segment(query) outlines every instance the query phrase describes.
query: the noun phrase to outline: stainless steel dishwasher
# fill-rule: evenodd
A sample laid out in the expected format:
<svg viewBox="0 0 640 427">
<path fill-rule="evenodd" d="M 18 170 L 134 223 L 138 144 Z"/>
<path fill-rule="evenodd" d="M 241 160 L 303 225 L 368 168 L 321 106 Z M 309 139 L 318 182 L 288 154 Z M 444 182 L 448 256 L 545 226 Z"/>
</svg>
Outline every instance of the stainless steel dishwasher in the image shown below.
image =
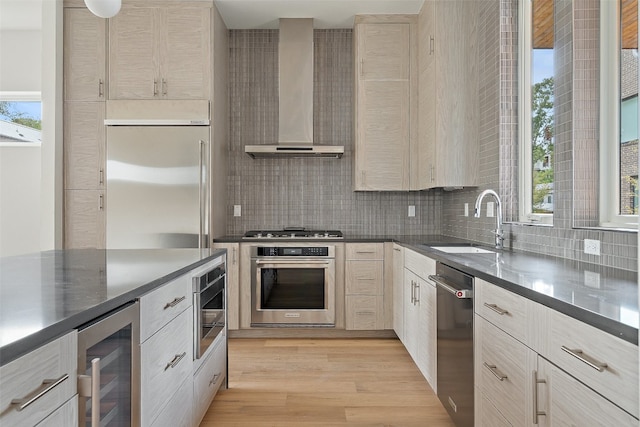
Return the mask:
<svg viewBox="0 0 640 427">
<path fill-rule="evenodd" d="M 428 276 L 437 284 L 437 395 L 457 427 L 473 427 L 474 423 L 473 314 L 473 277 L 447 265 L 437 262 L 435 276 Z"/>
</svg>

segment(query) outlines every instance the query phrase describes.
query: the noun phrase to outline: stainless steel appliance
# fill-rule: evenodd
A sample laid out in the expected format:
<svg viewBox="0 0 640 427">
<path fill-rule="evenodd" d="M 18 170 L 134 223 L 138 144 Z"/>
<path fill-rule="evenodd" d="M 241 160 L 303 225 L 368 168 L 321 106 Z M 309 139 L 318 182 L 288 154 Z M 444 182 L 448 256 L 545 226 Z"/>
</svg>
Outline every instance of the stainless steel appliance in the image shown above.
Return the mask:
<svg viewBox="0 0 640 427">
<path fill-rule="evenodd" d="M 224 333 L 226 322 L 226 265 L 224 257 L 220 257 L 218 263 L 207 266 L 206 270 L 198 272 L 193 279 L 194 332 L 194 358 L 199 359 L 203 357 L 208 349 L 220 333 Z"/>
<path fill-rule="evenodd" d="M 210 151 L 209 101 L 116 101 L 107 101 L 106 178 L 106 248 L 140 248 L 207 247 L 210 183 L 208 170 Z"/>
<path fill-rule="evenodd" d="M 128 305 L 79 328 L 78 333 L 78 365 L 79 425 L 95 427 L 104 426 L 135 427 L 140 425 L 140 400 L 139 303 L 135 302 Z"/>
<path fill-rule="evenodd" d="M 251 248 L 251 326 L 323 326 L 330 327 L 335 325 L 335 245 L 314 245 L 294 246 L 277 245 L 271 246 L 255 246 Z"/>
<path fill-rule="evenodd" d="M 474 427 L 474 386 L 473 353 L 473 288 L 474 278 L 445 264 L 438 262 L 436 266 L 436 275 L 428 277 L 437 284 L 437 391 L 438 397 L 454 422 L 459 427 Z"/>
<path fill-rule="evenodd" d="M 342 232 L 335 230 L 308 230 L 303 227 L 286 227 L 281 230 L 250 230 L 244 234 L 243 238 L 248 239 L 326 239 L 343 239 L 343 235 Z"/>
</svg>

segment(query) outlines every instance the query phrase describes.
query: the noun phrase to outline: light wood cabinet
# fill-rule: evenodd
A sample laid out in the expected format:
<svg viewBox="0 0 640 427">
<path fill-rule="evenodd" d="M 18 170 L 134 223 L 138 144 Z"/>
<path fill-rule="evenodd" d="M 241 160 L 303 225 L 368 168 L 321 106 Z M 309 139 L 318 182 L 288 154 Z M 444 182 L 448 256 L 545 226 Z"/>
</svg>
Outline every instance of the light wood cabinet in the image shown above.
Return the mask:
<svg viewBox="0 0 640 427">
<path fill-rule="evenodd" d="M 226 366 L 227 359 L 226 336 L 220 334 L 212 345 L 213 349 L 197 371 L 194 373 L 193 382 L 194 425 L 199 425 L 208 409 L 217 392 L 224 383 L 227 375 Z"/>
<path fill-rule="evenodd" d="M 176 427 L 188 427 L 197 426 L 198 424 L 193 422 L 193 384 L 191 378 L 187 377 L 182 382 L 181 386 L 175 393 L 167 404 L 156 418 L 151 427 L 163 427 L 167 426 Z"/>
<path fill-rule="evenodd" d="M 125 7 L 113 18 L 109 19 L 109 99 L 211 99 L 211 5 L 206 5 L 193 7 L 176 5 L 163 7 Z"/>
<path fill-rule="evenodd" d="M 151 292 L 144 295 L 140 298 L 140 317 L 145 320 L 140 322 L 140 338 L 141 342 L 145 341 L 185 310 L 192 306 L 193 298 L 193 284 L 191 274 L 185 274 L 175 279 L 161 287 Z"/>
<path fill-rule="evenodd" d="M 62 426 L 67 427 L 73 427 L 78 426 L 79 421 L 78 408 L 78 396 L 76 395 L 65 403 L 37 425 L 37 427 L 58 427 Z"/>
<path fill-rule="evenodd" d="M 476 186 L 478 177 L 478 133 L 479 127 L 478 64 L 477 28 L 478 24 L 477 1 L 460 2 L 436 0 L 426 0 L 418 17 L 419 51 L 419 93 L 418 148 L 416 158 L 420 167 L 416 179 L 420 188 Z"/>
<path fill-rule="evenodd" d="M 104 249 L 106 241 L 105 232 L 105 208 L 104 192 L 100 190 L 65 190 L 65 217 L 64 244 L 65 248 L 91 248 Z"/>
<path fill-rule="evenodd" d="M 388 191 L 413 189 L 410 164 L 412 147 L 415 142 L 415 127 L 413 118 L 417 112 L 416 80 L 416 15 L 388 15 L 370 16 L 356 16 L 354 35 L 355 59 L 355 143 L 354 168 L 354 191 Z"/>
<path fill-rule="evenodd" d="M 105 128 L 104 124 L 105 114 L 105 102 L 65 102 L 64 109 L 65 122 L 64 127 L 64 186 L 66 190 L 104 190 L 105 178 Z"/>
<path fill-rule="evenodd" d="M 20 426 L 35 425 L 44 420 L 52 414 L 53 418 L 47 421 L 44 425 L 55 425 L 54 421 L 64 418 L 70 420 L 69 426 L 77 425 L 78 417 L 72 420 L 67 412 L 68 407 L 60 414 L 53 414 L 57 409 L 75 396 L 76 408 L 77 413 L 77 332 L 73 331 L 26 354 L 0 367 L 0 409 L 0 426 Z M 24 407 L 20 411 L 20 405 L 11 403 L 15 399 L 22 399 Z M 39 396 L 30 404 L 26 403 L 35 396 Z"/>
<path fill-rule="evenodd" d="M 392 265 L 393 275 L 393 283 L 392 287 L 393 293 L 393 328 L 396 334 L 401 341 L 404 341 L 404 306 L 405 302 L 404 289 L 404 248 L 400 245 L 393 243 L 393 261 Z"/>
<path fill-rule="evenodd" d="M 107 20 L 97 17 L 86 8 L 64 8 L 64 101 L 104 101 L 106 93 L 106 26 Z"/>
<path fill-rule="evenodd" d="M 239 243 L 222 243 L 216 242 L 212 245 L 214 249 L 227 249 L 226 275 L 227 315 L 227 326 L 228 330 L 235 330 L 239 329 L 240 287 Z"/>
<path fill-rule="evenodd" d="M 384 243 L 351 243 L 346 245 L 345 276 L 345 325 L 347 330 L 380 330 L 385 328 L 384 296 Z"/>
</svg>

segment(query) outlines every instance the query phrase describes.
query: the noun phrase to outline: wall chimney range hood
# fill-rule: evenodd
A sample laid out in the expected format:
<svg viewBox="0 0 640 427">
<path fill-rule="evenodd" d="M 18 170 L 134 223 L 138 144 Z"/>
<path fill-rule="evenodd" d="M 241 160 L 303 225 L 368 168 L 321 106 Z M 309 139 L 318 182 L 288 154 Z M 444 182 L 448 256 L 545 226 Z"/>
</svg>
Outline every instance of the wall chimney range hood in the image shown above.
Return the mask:
<svg viewBox="0 0 640 427">
<path fill-rule="evenodd" d="M 326 157 L 341 158 L 344 152 L 344 146 L 313 145 L 313 70 L 314 65 L 313 50 L 313 18 L 280 18 L 279 23 L 279 136 L 277 145 L 245 145 L 245 152 L 253 158 L 292 157 Z"/>
</svg>

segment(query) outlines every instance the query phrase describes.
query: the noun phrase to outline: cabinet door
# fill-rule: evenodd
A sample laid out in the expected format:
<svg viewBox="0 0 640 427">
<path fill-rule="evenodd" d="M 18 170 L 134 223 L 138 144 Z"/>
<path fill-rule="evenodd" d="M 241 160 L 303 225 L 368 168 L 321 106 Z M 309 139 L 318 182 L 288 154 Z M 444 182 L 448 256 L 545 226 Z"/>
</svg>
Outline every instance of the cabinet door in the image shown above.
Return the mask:
<svg viewBox="0 0 640 427">
<path fill-rule="evenodd" d="M 109 20 L 109 99 L 152 99 L 160 95 L 160 79 L 158 66 L 159 56 L 158 26 L 160 22 L 160 10 L 155 8 L 141 8 L 124 8 L 114 17 Z"/>
<path fill-rule="evenodd" d="M 62 426 L 69 427 L 73 427 L 78 426 L 79 421 L 78 408 L 78 396 L 76 395 L 61 406 L 41 422 L 37 424 L 37 427 L 58 427 Z"/>
<path fill-rule="evenodd" d="M 418 344 L 420 340 L 419 333 L 419 306 L 415 303 L 416 291 L 416 286 L 418 286 L 420 278 L 408 269 L 405 269 L 404 276 L 404 339 L 403 343 L 415 362 L 418 358 Z"/>
<path fill-rule="evenodd" d="M 542 357 L 538 357 L 538 378 L 547 382 L 538 385 L 538 404 L 537 411 L 544 412 L 545 416 L 538 416 L 540 426 L 638 426 L 638 420 L 627 413 Z"/>
<path fill-rule="evenodd" d="M 64 244 L 66 249 L 91 248 L 101 249 L 105 248 L 105 227 L 104 194 L 102 191 L 94 190 L 65 190 L 65 234 Z"/>
<path fill-rule="evenodd" d="M 394 243 L 393 248 L 393 319 L 393 328 L 396 334 L 401 341 L 404 341 L 404 306 L 405 302 L 404 291 L 404 248 Z"/>
<path fill-rule="evenodd" d="M 105 128 L 104 124 L 105 110 L 105 102 L 65 102 L 64 147 L 64 185 L 66 190 L 100 190 L 104 188 L 105 153 Z"/>
<path fill-rule="evenodd" d="M 371 23 L 357 25 L 356 30 L 357 85 L 356 90 L 356 146 L 354 176 L 355 190 L 377 190 L 388 191 L 409 189 L 410 181 L 410 111 L 411 23 Z"/>
<path fill-rule="evenodd" d="M 97 17 L 85 8 L 65 8 L 64 13 L 64 94 L 65 100 L 96 101 L 105 100 L 106 48 L 106 20 Z"/>
<path fill-rule="evenodd" d="M 434 187 L 436 183 L 435 171 L 437 154 L 436 149 L 436 129 L 435 125 L 436 115 L 436 89 L 438 78 L 436 74 L 435 35 L 436 28 L 435 1 L 425 1 L 419 17 L 419 53 L 418 57 L 419 61 L 419 94 L 418 107 L 419 111 L 418 132 L 418 144 L 417 155 L 418 159 L 417 188 L 422 189 Z"/>
<path fill-rule="evenodd" d="M 428 281 L 420 279 L 417 298 L 418 298 L 417 304 L 419 305 L 418 328 L 420 334 L 417 365 L 435 392 L 437 383 L 436 379 L 437 373 L 436 367 L 437 359 L 437 317 L 436 308 L 437 294 L 435 285 Z"/>
<path fill-rule="evenodd" d="M 346 298 L 346 330 L 380 330 L 384 329 L 384 317 L 383 296 L 379 295 L 348 295 Z"/>
<path fill-rule="evenodd" d="M 209 99 L 211 87 L 211 9 L 206 7 L 192 8 L 167 8 L 162 15 L 162 55 L 160 63 L 160 86 L 162 97 L 170 99 Z"/>
</svg>

